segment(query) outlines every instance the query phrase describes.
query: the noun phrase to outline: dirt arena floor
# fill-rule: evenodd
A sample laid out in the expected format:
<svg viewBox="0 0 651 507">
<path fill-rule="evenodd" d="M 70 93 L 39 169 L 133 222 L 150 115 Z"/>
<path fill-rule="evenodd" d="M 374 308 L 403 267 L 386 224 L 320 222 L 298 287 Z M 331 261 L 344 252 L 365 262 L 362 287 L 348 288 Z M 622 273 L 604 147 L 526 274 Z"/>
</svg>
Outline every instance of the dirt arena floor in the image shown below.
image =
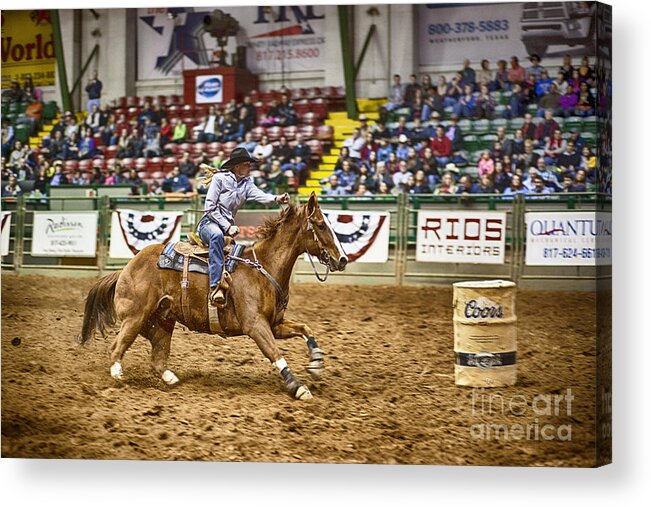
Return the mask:
<svg viewBox="0 0 651 507">
<path fill-rule="evenodd" d="M 594 460 L 595 295 L 588 293 L 520 291 L 517 303 L 519 326 L 518 364 L 519 380 L 515 387 L 486 390 L 456 387 L 453 380 L 452 288 L 304 285 L 293 286 L 287 317 L 309 323 L 326 355 L 326 372 L 321 380 L 313 381 L 305 371 L 308 351 L 301 339 L 279 341 L 290 366 L 312 390 L 315 398 L 301 403 L 286 395 L 280 377 L 248 337 L 225 339 L 188 332 L 177 323 L 169 366 L 182 380 L 175 388 L 167 388 L 149 369 L 149 342 L 140 337 L 124 357 L 125 379 L 121 384 L 110 378 L 106 341 L 99 336 L 82 348 L 73 342 L 81 326 L 84 297 L 95 279 L 22 276 L 2 275 L 2 457 L 357 463 L 552 466 L 593 466 Z"/>
</svg>

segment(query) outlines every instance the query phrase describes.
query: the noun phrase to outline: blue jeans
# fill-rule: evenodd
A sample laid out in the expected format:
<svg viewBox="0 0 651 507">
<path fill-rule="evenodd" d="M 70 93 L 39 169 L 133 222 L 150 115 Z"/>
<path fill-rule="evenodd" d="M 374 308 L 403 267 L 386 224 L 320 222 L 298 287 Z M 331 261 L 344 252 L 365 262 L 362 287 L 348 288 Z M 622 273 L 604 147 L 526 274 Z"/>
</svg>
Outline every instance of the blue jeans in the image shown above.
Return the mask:
<svg viewBox="0 0 651 507">
<path fill-rule="evenodd" d="M 209 246 L 209 276 L 211 289 L 218 285 L 222 275 L 224 260 L 224 233 L 218 225 L 205 216 L 200 222 L 198 226 L 198 234 L 202 241 Z"/>
</svg>

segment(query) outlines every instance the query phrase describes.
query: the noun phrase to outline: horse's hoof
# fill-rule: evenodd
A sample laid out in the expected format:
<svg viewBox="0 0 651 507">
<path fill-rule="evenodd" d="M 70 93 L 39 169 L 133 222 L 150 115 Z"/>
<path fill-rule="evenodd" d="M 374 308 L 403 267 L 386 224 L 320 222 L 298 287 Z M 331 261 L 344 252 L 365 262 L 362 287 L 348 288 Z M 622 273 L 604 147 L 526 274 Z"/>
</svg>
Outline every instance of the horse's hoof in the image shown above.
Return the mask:
<svg viewBox="0 0 651 507">
<path fill-rule="evenodd" d="M 318 380 L 320 379 L 324 369 L 324 362 L 321 360 L 316 360 L 310 362 L 306 368 L 306 369 L 313 379 Z"/>
<path fill-rule="evenodd" d="M 302 385 L 297 389 L 295 396 L 295 398 L 301 400 L 305 400 L 312 399 L 313 397 L 310 391 L 306 386 Z"/>
<path fill-rule="evenodd" d="M 165 370 L 162 375 L 162 379 L 167 385 L 171 386 L 177 384 L 179 381 L 178 377 L 172 372 L 169 370 Z"/>
<path fill-rule="evenodd" d="M 123 371 L 120 363 L 119 362 L 115 362 L 111 367 L 110 369 L 110 373 L 113 378 L 117 380 L 122 380 L 123 378 Z"/>
</svg>

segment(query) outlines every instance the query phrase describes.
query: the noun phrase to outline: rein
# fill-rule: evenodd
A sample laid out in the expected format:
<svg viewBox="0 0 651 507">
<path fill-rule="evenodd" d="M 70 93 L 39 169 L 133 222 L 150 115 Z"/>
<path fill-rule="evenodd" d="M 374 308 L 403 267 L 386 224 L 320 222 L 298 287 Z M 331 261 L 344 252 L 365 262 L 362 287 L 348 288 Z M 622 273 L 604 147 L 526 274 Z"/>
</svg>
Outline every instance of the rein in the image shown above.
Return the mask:
<svg viewBox="0 0 651 507">
<path fill-rule="evenodd" d="M 228 257 L 244 264 L 249 267 L 258 271 L 268 279 L 275 289 L 280 297 L 280 306 L 282 310 L 286 309 L 288 305 L 289 297 L 275 279 L 264 267 L 259 261 L 254 248 L 252 248 L 254 260 L 252 260 L 232 255 L 228 255 Z"/>
<path fill-rule="evenodd" d="M 330 257 L 326 250 L 322 247 L 314 229 L 313 225 L 310 219 L 311 215 L 308 220 L 307 230 L 312 232 L 314 237 L 314 241 L 320 249 L 319 260 L 320 263 L 326 265 L 326 270 L 325 275 L 321 276 L 318 272 L 316 267 L 313 261 L 312 256 L 309 252 L 307 248 L 307 240 L 305 240 L 305 250 L 313 270 L 315 277 L 321 282 L 325 282 L 327 279 L 330 271 L 329 262 Z"/>
</svg>

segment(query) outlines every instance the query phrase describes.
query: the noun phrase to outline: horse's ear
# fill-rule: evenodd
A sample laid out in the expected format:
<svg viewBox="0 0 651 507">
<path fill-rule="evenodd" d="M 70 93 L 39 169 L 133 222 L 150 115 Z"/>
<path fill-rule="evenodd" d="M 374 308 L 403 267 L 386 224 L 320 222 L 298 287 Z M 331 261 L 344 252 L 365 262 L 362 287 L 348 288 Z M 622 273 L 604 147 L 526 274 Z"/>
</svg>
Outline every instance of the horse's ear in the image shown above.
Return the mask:
<svg viewBox="0 0 651 507">
<path fill-rule="evenodd" d="M 312 191 L 309 199 L 307 204 L 307 208 L 308 216 L 311 216 L 318 207 L 318 203 L 316 195 L 314 191 Z"/>
</svg>

